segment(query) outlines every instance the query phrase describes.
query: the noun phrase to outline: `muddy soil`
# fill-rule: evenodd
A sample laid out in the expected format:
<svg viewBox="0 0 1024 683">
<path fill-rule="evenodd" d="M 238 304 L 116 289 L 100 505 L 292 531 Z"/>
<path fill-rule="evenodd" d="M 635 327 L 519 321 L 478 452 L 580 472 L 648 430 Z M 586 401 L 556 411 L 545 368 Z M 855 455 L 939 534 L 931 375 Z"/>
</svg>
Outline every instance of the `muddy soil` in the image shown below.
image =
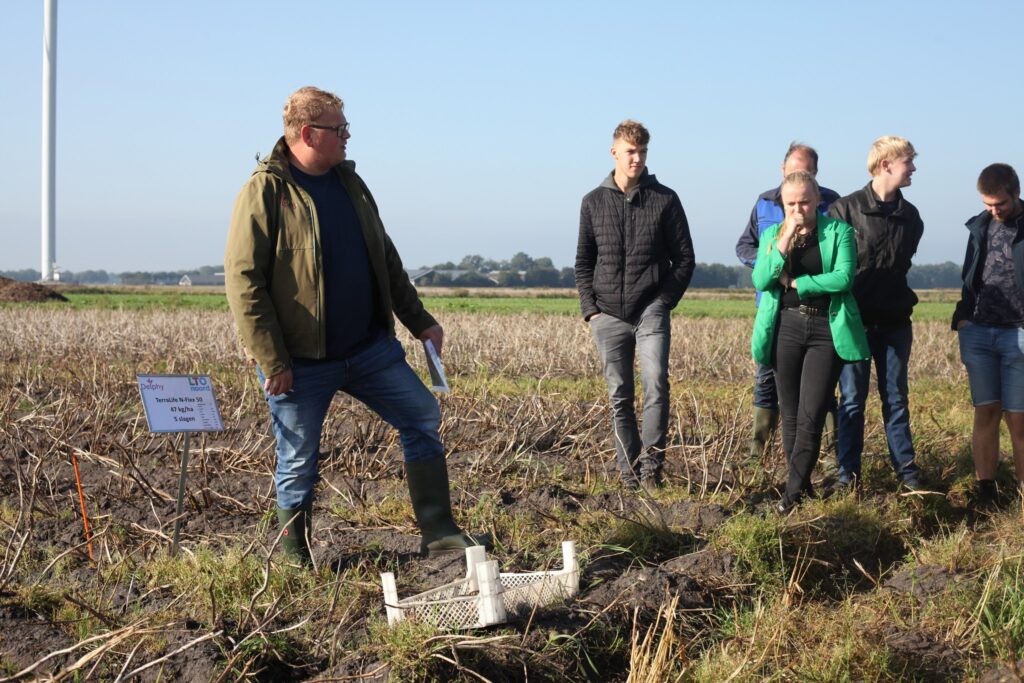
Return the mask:
<svg viewBox="0 0 1024 683">
<path fill-rule="evenodd" d="M 653 616 L 664 599 L 679 594 L 681 606 L 702 610 L 731 599 L 732 559 L 702 549 L 702 538 L 731 514 L 720 505 L 686 501 L 663 505 L 625 490 L 589 496 L 583 487 L 547 481 L 518 490 L 498 490 L 499 504 L 530 515 L 548 516 L 611 512 L 626 525 L 650 525 L 675 555 L 656 558 L 661 564 L 646 565 L 616 552 L 595 551 L 584 566 L 579 599 L 512 620 L 523 633 L 523 642 L 543 649 L 551 634 L 579 631 L 597 618 L 607 621 L 608 629 L 621 629 L 637 608 Z M 425 558 L 419 556 L 419 539 L 412 519 L 355 520 L 330 512 L 340 501 L 357 515 L 360 501 L 375 503 L 408 495 L 398 467 L 389 476 L 368 480 L 327 471 L 315 509 L 314 553 L 318 564 L 340 572 L 370 560 L 394 568 L 403 597 L 465 577 L 464 555 L 458 553 Z M 85 447 L 75 453 L 97 554 L 137 554 L 141 559 L 165 552 L 174 527 L 179 458 L 173 443 L 158 440 L 138 454 L 109 457 L 95 455 Z M 215 439 L 192 454 L 181 534 L 183 552 L 234 545 L 242 538 L 255 542 L 263 553 L 274 543 L 277 525 L 265 521 L 274 504 L 269 461 L 255 460 L 245 470 L 220 460 Z M 70 549 L 60 582 L 80 586 L 67 594 L 94 593 L 99 577 L 88 560 L 72 458 L 52 459 L 34 472 L 37 492 L 27 553 L 51 556 Z M 137 664 L 169 653 L 219 626 L 221 634 L 171 657 L 159 667 L 144 670 L 133 680 L 209 680 L 217 677 L 229 660 L 236 626 L 224 615 L 218 624 L 201 626 L 202 614 L 168 626 L 158 653 L 149 652 Z M 0 635 L 0 657 L 12 674 L 77 642 L 68 626 L 43 619 L 46 606 L 26 606 L 22 594 L 0 593 Z M 300 660 L 264 663 L 258 680 L 304 680 L 320 676 L 372 675 L 383 681 L 388 671 L 380 661 L 347 659 L 327 669 L 323 660 Z M 143 592 L 137 585 L 111 588 L 105 614 L 112 628 L 124 627 L 129 613 L 169 605 L 176 597 L 163 591 Z M 33 475 L 31 456 L 7 451 L 0 463 L 0 492 L 6 505 L 17 510 Z M 474 655 L 477 669 L 493 680 L 521 680 L 525 665 L 537 676 L 536 663 L 508 649 Z M 453 500 L 469 506 L 478 494 L 461 488 L 458 483 L 469 466 L 452 458 Z M 510 547 L 502 571 L 529 571 L 538 569 Z M 71 664 L 68 656 L 55 656 L 36 670 L 45 676 Z M 614 658 L 600 662 L 604 672 L 624 672 L 625 661 Z M 53 569 L 27 579 L 47 585 Z M 384 604 L 378 599 L 369 613 L 382 617 Z M 118 674 L 96 669 L 98 681 Z M 363 618 L 362 634 L 348 634 L 356 642 L 367 637 Z"/>
<path fill-rule="evenodd" d="M 957 578 L 956 574 L 942 567 L 928 565 L 920 566 L 915 565 L 901 568 L 884 582 L 884 586 L 896 592 L 913 596 L 920 603 L 926 602 L 929 597 L 943 592 L 955 584 Z"/>
<path fill-rule="evenodd" d="M 982 674 L 978 679 L 978 683 L 1019 683 L 1024 680 L 1024 659 L 995 667 Z"/>
<path fill-rule="evenodd" d="M 893 627 L 884 635 L 885 642 L 889 648 L 895 662 L 902 662 L 906 669 L 914 672 L 914 680 L 941 682 L 961 679 L 965 673 L 964 664 L 964 655 L 932 635 L 918 629 L 904 630 Z"/>
<path fill-rule="evenodd" d="M 50 300 L 59 301 L 69 301 L 61 293 L 52 287 L 30 282 L 23 282 L 0 276 L 0 301 L 7 302 L 41 302 Z"/>
<path fill-rule="evenodd" d="M 593 477 L 616 478 L 609 459 L 567 466 L 564 455 L 547 451 L 491 457 L 473 450 L 454 452 L 449 459 L 454 508 L 467 511 L 485 498 L 519 518 L 545 520 L 570 529 L 575 519 L 598 514 L 609 520 L 605 544 L 581 551 L 580 593 L 577 598 L 512 620 L 515 646 L 459 652 L 460 661 L 493 681 L 530 680 L 594 679 L 593 670 L 560 671 L 557 664 L 591 662 L 606 680 L 626 680 L 629 650 L 588 643 L 585 655 L 573 650 L 573 634 L 587 631 L 621 644 L 635 626 L 646 628 L 669 599 L 678 598 L 683 631 L 697 643 L 708 630 L 713 614 L 750 598 L 752 588 L 741 581 L 736 558 L 707 544 L 712 533 L 740 510 L 764 515 L 778 495 L 765 483 L 761 502 L 710 503 L 700 497 L 663 503 L 642 492 L 602 487 L 596 495 L 584 482 Z M 69 606 L 77 594 L 105 595 L 102 613 L 113 629 L 126 627 L 131 614 L 151 613 L 175 603 L 174 592 L 121 584 L 106 587 L 89 562 L 70 448 L 36 468 L 34 453 L 46 450 L 45 444 L 25 441 L 20 449 L 4 443 L 0 461 L 0 504 L 7 511 L 26 509 L 33 476 L 37 485 L 26 555 L 37 562 L 67 552 L 62 564 L 19 578 L 20 586 L 0 584 L 0 627 L 0 662 L 12 674 L 77 643 L 74 625 L 43 617 L 58 611 L 53 604 L 31 604 L 26 588 L 36 582 L 45 587 L 59 570 Z M 396 574 L 400 596 L 405 597 L 465 577 L 463 554 L 419 557 L 419 538 L 412 515 L 380 512 L 406 506 L 408 493 L 401 464 L 379 445 L 378 425 L 360 427 L 375 466 L 360 470 L 339 451 L 325 453 L 314 516 L 313 550 L 317 565 L 339 573 L 362 567 L 385 567 Z M 74 448 L 98 558 L 129 557 L 140 563 L 163 556 L 173 535 L 180 443 L 163 436 L 133 441 L 123 434 L 104 437 L 84 429 Z M 181 528 L 182 552 L 249 545 L 256 557 L 265 557 L 276 540 L 271 441 L 266 438 L 242 460 L 234 456 L 239 447 L 218 436 L 194 443 Z M 814 549 L 810 580 L 820 571 L 824 583 L 839 569 L 858 578 L 857 564 L 876 575 L 890 575 L 886 587 L 922 600 L 945 589 L 956 578 L 936 567 L 905 568 L 891 573 L 908 551 L 892 531 L 863 523 L 858 535 L 845 528 L 843 520 L 823 517 L 788 531 L 786 544 Z M 403 680 L 373 650 L 368 623 L 385 615 L 378 576 L 371 571 L 361 579 L 378 596 L 353 606 L 357 613 L 343 636 L 347 654 L 330 662 L 325 654 L 288 650 L 290 623 L 270 623 L 267 628 L 284 631 L 255 671 L 233 672 L 257 680 L 290 681 L 367 676 L 367 680 Z M 135 675 L 132 680 L 215 680 L 231 662 L 243 630 L 236 615 L 192 615 L 167 626 L 159 642 L 150 642 L 134 666 L 167 655 L 166 662 Z M 920 632 L 895 630 L 880 634 L 894 655 L 925 678 L 943 671 L 962 671 L 962 655 Z M 695 461 L 668 463 L 669 482 L 704 493 L 732 486 L 733 468 Z M 510 542 L 501 552 L 502 571 L 534 571 L 538 559 Z M 33 675 L 48 675 L 70 665 L 82 650 L 45 661 Z M 560 536 L 545 539 L 547 555 L 557 558 Z M 96 670 L 95 680 L 113 680 L 118 671 Z M 173 654 L 200 636 L 212 633 L 217 636 Z M 437 658 L 437 675 L 451 674 L 452 668 Z M 537 657 L 556 650 L 567 654 Z"/>
</svg>

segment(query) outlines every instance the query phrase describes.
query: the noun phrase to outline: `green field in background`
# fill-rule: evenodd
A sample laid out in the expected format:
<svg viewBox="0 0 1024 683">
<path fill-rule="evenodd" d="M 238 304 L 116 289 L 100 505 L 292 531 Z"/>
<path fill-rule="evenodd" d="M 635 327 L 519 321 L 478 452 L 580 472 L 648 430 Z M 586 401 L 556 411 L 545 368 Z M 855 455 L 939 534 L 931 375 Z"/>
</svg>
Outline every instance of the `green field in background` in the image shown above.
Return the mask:
<svg viewBox="0 0 1024 683">
<path fill-rule="evenodd" d="M 424 302 L 428 309 L 437 315 L 446 312 L 490 313 L 499 314 L 538 313 L 579 316 L 578 299 L 529 298 L 429 297 L 425 297 Z M 684 298 L 674 310 L 673 315 L 689 317 L 736 318 L 753 318 L 755 311 L 752 293 L 750 299 L 721 298 Z M 922 321 L 931 320 L 947 320 L 951 318 L 955 303 L 922 301 L 915 308 L 914 319 Z"/>
<path fill-rule="evenodd" d="M 170 292 L 162 291 L 152 293 L 135 291 L 125 292 L 104 291 L 96 293 L 90 292 L 64 292 L 71 306 L 76 309 L 124 310 L 169 310 L 188 309 L 211 310 L 229 310 L 223 293 Z M 67 305 L 59 302 L 47 302 L 45 306 L 59 307 Z"/>
<path fill-rule="evenodd" d="M 106 290 L 74 290 L 63 292 L 74 309 L 128 310 L 151 311 L 186 309 L 209 310 L 227 310 L 226 300 L 222 292 L 179 291 L 169 288 L 147 291 L 140 287 L 128 291 Z M 435 296 L 423 295 L 423 300 L 429 311 L 437 315 L 454 312 L 489 314 L 507 314 L 538 313 L 552 315 L 579 316 L 579 307 L 577 297 L 529 296 Z M 752 318 L 754 314 L 753 293 L 734 290 L 692 290 L 673 311 L 675 316 L 725 318 Z M 916 305 L 914 319 L 921 321 L 950 320 L 955 303 L 949 299 L 937 301 L 925 300 Z M 69 305 L 51 301 L 45 304 L 3 304 L 8 306 L 17 305 L 40 305 L 57 308 Z"/>
</svg>

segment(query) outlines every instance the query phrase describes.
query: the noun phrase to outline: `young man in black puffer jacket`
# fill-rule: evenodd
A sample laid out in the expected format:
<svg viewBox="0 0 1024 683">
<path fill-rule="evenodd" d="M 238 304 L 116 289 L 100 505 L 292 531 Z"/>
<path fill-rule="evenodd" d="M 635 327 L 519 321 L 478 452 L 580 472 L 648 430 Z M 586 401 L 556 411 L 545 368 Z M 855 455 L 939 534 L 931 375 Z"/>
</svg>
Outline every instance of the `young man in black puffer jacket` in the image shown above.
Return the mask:
<svg viewBox="0 0 1024 683">
<path fill-rule="evenodd" d="M 650 134 L 642 124 L 626 119 L 615 129 L 611 151 L 616 167 L 600 186 L 583 197 L 575 271 L 583 319 L 589 323 L 602 363 L 612 409 L 617 465 L 627 486 L 641 485 L 648 490 L 660 487 L 669 411 L 668 361 L 670 344 L 670 313 L 682 297 L 694 272 L 695 258 L 687 220 L 677 193 L 659 183 L 645 168 Z M 644 395 L 642 433 L 638 427 L 634 406 L 634 357 L 638 355 Z"/>
</svg>

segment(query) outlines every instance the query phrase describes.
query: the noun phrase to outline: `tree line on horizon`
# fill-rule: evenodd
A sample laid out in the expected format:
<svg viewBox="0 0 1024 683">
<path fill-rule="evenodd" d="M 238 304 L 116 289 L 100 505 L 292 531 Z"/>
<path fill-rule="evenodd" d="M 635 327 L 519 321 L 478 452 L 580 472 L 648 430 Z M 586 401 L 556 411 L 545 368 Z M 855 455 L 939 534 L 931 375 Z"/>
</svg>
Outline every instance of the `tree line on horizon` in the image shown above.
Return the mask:
<svg viewBox="0 0 1024 683">
<path fill-rule="evenodd" d="M 480 287 L 530 287 L 575 288 L 574 270 L 570 267 L 557 268 L 548 256 L 534 258 L 521 251 L 506 260 L 496 260 L 477 255 L 467 255 L 458 263 L 450 261 L 421 267 L 419 271 L 430 270 L 434 272 L 416 280 L 417 285 L 437 286 Z M 183 275 L 210 275 L 223 272 L 223 265 L 209 265 L 194 269 L 174 271 L 129 271 L 116 273 L 103 270 L 61 271 L 61 282 L 85 284 L 177 285 Z M 697 263 L 690 286 L 694 288 L 751 288 L 751 271 L 746 266 Z M 953 262 L 913 265 L 908 275 L 908 284 L 915 289 L 955 289 L 961 286 L 961 267 Z M 19 281 L 40 281 L 42 272 L 32 269 L 0 271 L 0 276 Z"/>
</svg>

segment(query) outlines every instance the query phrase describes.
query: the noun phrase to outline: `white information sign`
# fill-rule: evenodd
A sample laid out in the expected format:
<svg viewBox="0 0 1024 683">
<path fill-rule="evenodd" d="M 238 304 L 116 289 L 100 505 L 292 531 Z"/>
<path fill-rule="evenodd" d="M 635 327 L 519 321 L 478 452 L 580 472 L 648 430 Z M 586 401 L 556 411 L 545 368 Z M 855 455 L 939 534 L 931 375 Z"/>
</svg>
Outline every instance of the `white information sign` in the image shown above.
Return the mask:
<svg viewBox="0 0 1024 683">
<path fill-rule="evenodd" d="M 433 391 L 440 393 L 446 393 L 450 392 L 442 362 L 432 342 L 428 339 L 424 343 L 427 364 Z"/>
<path fill-rule="evenodd" d="M 213 392 L 212 383 L 209 377 L 204 375 L 137 375 L 138 385 L 149 427 L 151 432 L 208 432 L 223 431 L 223 425 Z"/>
</svg>

